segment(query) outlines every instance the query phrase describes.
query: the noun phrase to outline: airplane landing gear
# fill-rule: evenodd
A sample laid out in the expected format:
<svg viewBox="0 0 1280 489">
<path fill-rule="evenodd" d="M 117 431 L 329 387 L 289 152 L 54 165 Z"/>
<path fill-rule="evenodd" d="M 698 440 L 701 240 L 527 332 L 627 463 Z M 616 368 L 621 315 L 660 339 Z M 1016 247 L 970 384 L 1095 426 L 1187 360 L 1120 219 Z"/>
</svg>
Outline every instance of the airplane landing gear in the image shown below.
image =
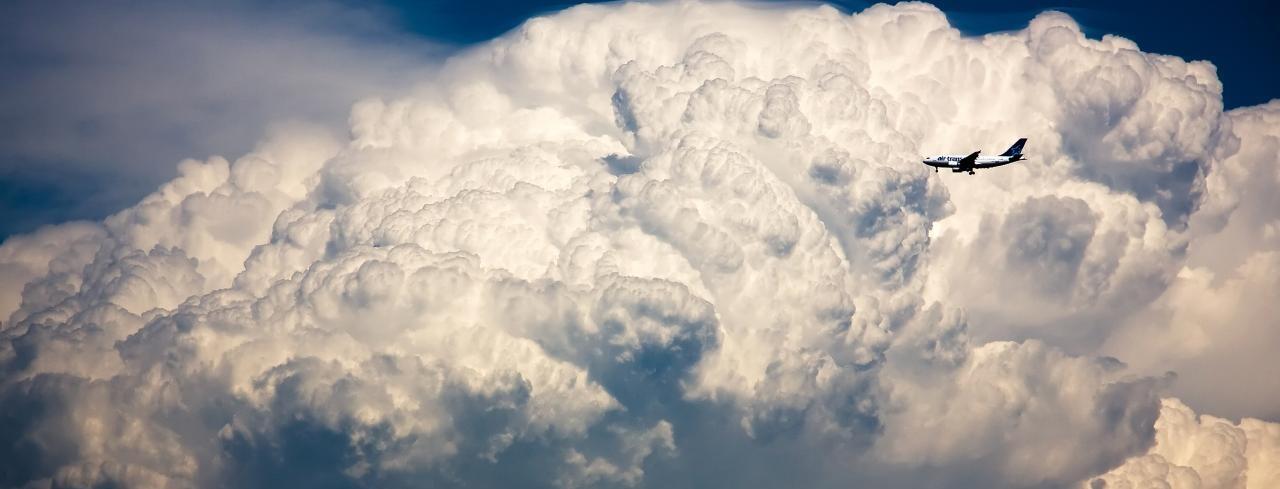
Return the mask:
<svg viewBox="0 0 1280 489">
<path fill-rule="evenodd" d="M 971 170 L 967 172 L 971 175 L 975 175 L 975 171 Z"/>
</svg>

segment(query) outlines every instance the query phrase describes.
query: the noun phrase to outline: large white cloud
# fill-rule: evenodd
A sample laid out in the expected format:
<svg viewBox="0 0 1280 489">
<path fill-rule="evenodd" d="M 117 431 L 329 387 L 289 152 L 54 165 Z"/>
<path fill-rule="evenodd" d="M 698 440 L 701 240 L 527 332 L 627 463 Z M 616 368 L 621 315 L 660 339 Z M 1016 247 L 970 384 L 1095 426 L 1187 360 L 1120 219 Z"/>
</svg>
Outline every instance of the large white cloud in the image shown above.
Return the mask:
<svg viewBox="0 0 1280 489">
<path fill-rule="evenodd" d="M 1274 101 L 1261 106 L 1234 110 L 1226 115 L 1232 129 L 1224 156 L 1215 162 L 1206 179 L 1206 198 L 1191 222 L 1187 259 L 1168 288 L 1148 309 L 1126 321 L 1122 329 L 1108 339 L 1105 349 L 1111 355 L 1122 356 L 1143 371 L 1175 370 L 1180 377 L 1175 393 L 1200 410 L 1235 418 L 1251 416 L 1272 420 L 1280 419 L 1280 380 L 1274 359 L 1280 340 L 1280 295 L 1280 199 L 1275 192 L 1280 180 L 1280 103 Z M 1247 390 L 1223 379 L 1251 378 Z"/>
<path fill-rule="evenodd" d="M 1180 271 L 1201 238 L 1224 234 L 1254 198 L 1233 183 L 1275 157 L 1263 149 L 1278 131 L 1266 108 L 1224 114 L 1211 66 L 1142 52 L 1123 38 L 1087 39 L 1067 16 L 1047 12 L 1019 32 L 964 38 L 929 4 L 878 5 L 851 17 L 828 7 L 783 8 L 687 3 L 582 6 L 540 19 L 453 59 L 412 98 L 362 101 L 353 108 L 347 142 L 305 127 L 282 128 L 242 159 L 183 162 L 179 176 L 142 202 L 98 224 L 69 224 L 9 241 L 1 248 L 0 453 L 0 484 L 46 486 L 402 485 L 485 486 L 868 485 L 1052 487 L 1123 479 L 1155 457 L 1208 480 L 1219 468 L 1166 455 L 1180 442 L 1177 401 L 1159 401 L 1176 368 L 1221 373 L 1218 362 L 1180 363 L 1123 342 L 1151 337 L 1180 346 L 1180 335 L 1237 312 L 1266 327 L 1266 272 L 1222 286 Z M 1019 135 L 1031 138 L 1032 161 L 978 176 L 933 174 L 916 161 L 923 152 L 1001 147 Z M 1196 285 L 1221 295 L 1214 308 L 1161 312 Z M 1260 463 L 1234 467 L 1236 477 L 1266 480 L 1269 453 L 1261 441 Z M 1238 373 L 1267 365 L 1260 354 L 1232 367 Z M 1249 420 L 1240 429 L 1270 434 L 1275 425 Z M 1240 393 L 1221 390 L 1204 398 L 1231 399 Z M 1121 362 L 1137 356 L 1140 376 Z"/>
</svg>

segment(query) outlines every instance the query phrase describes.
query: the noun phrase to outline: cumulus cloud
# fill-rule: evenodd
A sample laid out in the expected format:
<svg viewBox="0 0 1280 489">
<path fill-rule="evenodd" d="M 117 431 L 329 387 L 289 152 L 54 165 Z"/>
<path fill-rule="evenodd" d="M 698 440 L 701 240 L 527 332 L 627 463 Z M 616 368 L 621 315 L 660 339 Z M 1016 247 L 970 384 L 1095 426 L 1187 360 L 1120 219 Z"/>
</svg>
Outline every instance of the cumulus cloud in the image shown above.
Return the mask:
<svg viewBox="0 0 1280 489">
<path fill-rule="evenodd" d="M 1280 105 L 1275 101 L 1261 106 L 1234 110 L 1226 115 L 1232 129 L 1227 156 L 1215 161 L 1206 179 L 1207 197 L 1191 224 L 1187 259 L 1171 284 L 1147 310 L 1128 320 L 1104 347 L 1112 355 L 1123 355 L 1136 367 L 1150 371 L 1168 369 L 1177 371 L 1181 379 L 1175 392 L 1198 409 L 1235 418 L 1251 416 L 1272 420 L 1280 419 L 1280 393 L 1273 358 L 1280 339 L 1276 296 L 1280 283 L 1280 200 L 1274 191 L 1280 181 Z M 1226 378 L 1253 378 L 1251 389 L 1240 389 L 1222 381 Z"/>
<path fill-rule="evenodd" d="M 685 2 L 580 6 L 546 17 L 452 58 L 411 97 L 362 100 L 351 109 L 348 139 L 306 126 L 281 127 L 241 159 L 184 160 L 177 177 L 137 204 L 96 224 L 63 224 L 0 246 L 0 316 L 0 460 L 0 485 L 148 487 L 305 485 L 346 486 L 913 486 L 1064 487 L 1192 478 L 1222 487 L 1269 480 L 1276 424 L 1258 420 L 1220 423 L 1161 396 L 1193 370 L 1222 373 L 1208 347 L 1171 359 L 1125 341 L 1184 346 L 1221 314 L 1241 314 L 1242 338 L 1267 321 L 1265 252 L 1225 285 L 1204 277 L 1196 243 L 1232 231 L 1237 214 L 1264 213 L 1265 202 L 1235 186 L 1274 161 L 1275 124 L 1267 107 L 1221 114 L 1220 88 L 1209 65 L 1146 53 L 1122 38 L 1087 39 L 1064 14 L 1044 13 L 1023 30 L 968 39 L 929 4 L 878 5 L 850 17 L 828 7 L 779 8 Z M 917 162 L 935 148 L 1000 147 L 1016 136 L 1029 137 L 1033 160 L 980 177 L 935 175 Z M 1183 310 L 1179 296 L 1209 289 L 1216 307 Z M 1239 368 L 1263 368 L 1265 359 L 1250 355 Z"/>
<path fill-rule="evenodd" d="M 1163 401 L 1160 417 L 1156 424 L 1156 443 L 1147 455 L 1129 460 L 1125 464 L 1090 482 L 1089 488 L 1122 488 L 1167 487 L 1173 489 L 1198 488 L 1268 488 L 1280 484 L 1280 425 L 1247 418 L 1238 423 L 1208 415 L 1199 415 L 1175 398 Z"/>
</svg>

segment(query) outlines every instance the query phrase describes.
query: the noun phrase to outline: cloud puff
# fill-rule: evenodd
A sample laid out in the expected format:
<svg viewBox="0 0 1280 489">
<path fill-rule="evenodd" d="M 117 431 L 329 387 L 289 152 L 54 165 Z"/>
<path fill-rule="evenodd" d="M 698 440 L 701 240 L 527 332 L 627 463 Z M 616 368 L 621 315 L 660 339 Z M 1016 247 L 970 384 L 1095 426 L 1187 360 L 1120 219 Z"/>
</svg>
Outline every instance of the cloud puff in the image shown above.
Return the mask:
<svg viewBox="0 0 1280 489">
<path fill-rule="evenodd" d="M 928 4 L 879 5 L 851 17 L 828 7 L 771 9 L 729 3 L 584 5 L 541 19 L 453 58 L 411 98 L 363 100 L 352 109 L 348 141 L 305 127 L 282 128 L 243 158 L 182 162 L 178 178 L 101 224 L 64 224 L 0 246 L 0 268 L 14 273 L 0 290 L 0 421 L 0 484 L 11 486 L 435 485 L 470 486 L 867 485 L 1053 487 L 1116 480 L 1162 459 L 1208 478 L 1267 469 L 1266 462 L 1228 469 L 1166 457 L 1162 450 L 1185 442 L 1175 401 L 1159 400 L 1170 381 L 1161 358 L 1126 368 L 1129 346 L 1100 351 L 1183 288 L 1182 264 L 1198 238 L 1226 229 L 1253 196 L 1215 196 L 1264 154 L 1254 133 L 1274 134 L 1274 124 L 1242 111 L 1224 115 L 1209 66 L 1141 52 L 1122 38 L 1089 39 L 1063 14 L 1044 13 L 1022 31 L 966 39 Z M 1000 146 L 1018 135 L 1031 138 L 1034 160 L 979 177 L 935 175 L 916 161 L 935 147 Z M 1174 320 L 1135 337 L 1190 328 Z"/>
<path fill-rule="evenodd" d="M 1089 488 L 1120 488 L 1167 487 L 1175 489 L 1192 488 L 1259 488 L 1274 487 L 1280 480 L 1280 425 L 1247 418 L 1236 425 L 1227 420 L 1207 415 L 1199 415 L 1177 400 L 1171 399 L 1163 402 L 1160 417 L 1156 424 L 1156 443 L 1147 455 L 1129 460 L 1125 464 L 1090 482 Z"/>
<path fill-rule="evenodd" d="M 1128 455 L 1146 448 L 1157 413 L 1148 408 L 1155 401 L 1157 379 L 1126 379 L 1117 374 L 1116 364 L 1070 356 L 1031 340 L 1025 343 L 991 342 L 973 349 L 965 362 L 942 374 L 912 375 L 890 370 L 890 397 L 896 408 L 885 418 L 886 429 L 879 441 L 877 454 L 893 464 L 945 468 L 937 474 L 967 485 L 993 480 L 1015 487 L 1062 486 L 1080 474 L 1104 470 Z"/>
</svg>

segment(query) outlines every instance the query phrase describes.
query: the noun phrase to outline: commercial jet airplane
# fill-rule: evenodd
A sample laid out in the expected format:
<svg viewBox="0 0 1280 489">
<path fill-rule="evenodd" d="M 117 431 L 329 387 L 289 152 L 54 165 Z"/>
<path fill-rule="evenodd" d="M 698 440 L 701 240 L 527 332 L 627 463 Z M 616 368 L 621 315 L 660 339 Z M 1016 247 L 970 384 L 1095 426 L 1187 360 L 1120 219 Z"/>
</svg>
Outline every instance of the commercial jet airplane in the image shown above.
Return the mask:
<svg viewBox="0 0 1280 489">
<path fill-rule="evenodd" d="M 1005 165 L 1025 159 L 1022 150 L 1027 138 L 1020 138 L 1011 147 L 999 156 L 989 157 L 979 157 L 980 151 L 976 151 L 966 156 L 954 155 L 943 155 L 932 157 L 925 157 L 924 164 L 935 168 L 935 173 L 940 168 L 950 168 L 954 173 L 967 172 L 972 175 L 976 169 L 991 168 Z"/>
</svg>

